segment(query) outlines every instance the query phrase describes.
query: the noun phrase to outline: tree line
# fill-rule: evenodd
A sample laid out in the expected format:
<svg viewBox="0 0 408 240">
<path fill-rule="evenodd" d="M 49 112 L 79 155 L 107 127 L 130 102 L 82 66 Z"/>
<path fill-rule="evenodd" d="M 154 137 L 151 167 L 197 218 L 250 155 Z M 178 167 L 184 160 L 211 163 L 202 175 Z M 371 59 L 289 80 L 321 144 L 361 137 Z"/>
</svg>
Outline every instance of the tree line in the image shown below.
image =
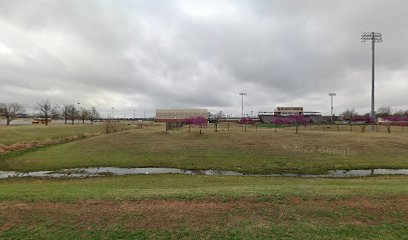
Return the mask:
<svg viewBox="0 0 408 240">
<path fill-rule="evenodd" d="M 389 106 L 382 106 L 377 109 L 376 113 L 376 117 L 382 118 L 392 116 L 408 116 L 408 110 L 401 110 L 393 111 L 393 109 Z M 367 117 L 371 114 L 370 113 L 360 114 L 353 109 L 347 109 L 339 115 L 340 119 L 343 120 L 351 121 L 353 119 L 357 117 Z"/>
<path fill-rule="evenodd" d="M 53 104 L 48 100 L 46 100 L 41 102 L 37 102 L 34 108 L 37 112 L 35 116 L 42 118 L 44 121 L 45 125 L 48 125 L 50 119 L 64 119 L 65 124 L 69 123 L 74 124 L 75 120 L 82 121 L 82 124 L 89 120 L 92 125 L 94 121 L 100 118 L 100 114 L 95 107 L 88 108 L 78 107 L 74 104 L 63 104 L 61 105 Z M 11 122 L 16 119 L 20 116 L 25 113 L 24 107 L 18 103 L 14 102 L 12 103 L 0 103 L 0 117 L 4 117 L 6 120 L 6 125 L 10 125 Z"/>
</svg>

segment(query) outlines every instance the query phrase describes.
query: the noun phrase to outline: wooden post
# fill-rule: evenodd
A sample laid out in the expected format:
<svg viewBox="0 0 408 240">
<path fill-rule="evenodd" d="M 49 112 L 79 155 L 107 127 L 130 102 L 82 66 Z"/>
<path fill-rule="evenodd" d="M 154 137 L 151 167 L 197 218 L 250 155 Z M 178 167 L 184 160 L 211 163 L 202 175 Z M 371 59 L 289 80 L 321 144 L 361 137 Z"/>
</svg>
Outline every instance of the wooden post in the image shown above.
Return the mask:
<svg viewBox="0 0 408 240">
<path fill-rule="evenodd" d="M 354 131 L 353 130 L 352 126 L 354 125 L 350 124 L 350 132 Z"/>
<path fill-rule="evenodd" d="M 259 125 L 255 123 L 256 130 L 257 132 L 257 125 Z"/>
<path fill-rule="evenodd" d="M 246 133 L 247 130 L 247 126 L 244 126 L 245 130 Z"/>
<path fill-rule="evenodd" d="M 227 124 L 228 132 L 230 127 L 229 125 L 229 121 Z"/>
</svg>

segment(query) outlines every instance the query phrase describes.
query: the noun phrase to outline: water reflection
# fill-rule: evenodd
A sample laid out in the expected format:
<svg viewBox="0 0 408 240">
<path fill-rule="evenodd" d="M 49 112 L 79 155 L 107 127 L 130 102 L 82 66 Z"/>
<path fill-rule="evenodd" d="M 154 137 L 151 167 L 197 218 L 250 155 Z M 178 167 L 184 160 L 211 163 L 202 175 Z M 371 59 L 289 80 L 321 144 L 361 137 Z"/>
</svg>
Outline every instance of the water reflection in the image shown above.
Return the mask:
<svg viewBox="0 0 408 240">
<path fill-rule="evenodd" d="M 25 177 L 60 178 L 79 178 L 103 176 L 116 175 L 130 175 L 153 174 L 178 174 L 195 175 L 218 176 L 253 176 L 276 177 L 291 177 L 314 178 L 319 177 L 336 178 L 359 177 L 364 177 L 378 175 L 408 175 L 408 169 L 379 169 L 357 170 L 333 170 L 329 171 L 325 174 L 295 174 L 291 173 L 277 174 L 248 174 L 234 171 L 212 170 L 186 170 L 174 168 L 127 168 L 105 167 L 99 168 L 82 168 L 66 169 L 55 172 L 56 171 L 44 171 L 28 172 L 0 171 L 0 179 L 15 177 Z"/>
</svg>

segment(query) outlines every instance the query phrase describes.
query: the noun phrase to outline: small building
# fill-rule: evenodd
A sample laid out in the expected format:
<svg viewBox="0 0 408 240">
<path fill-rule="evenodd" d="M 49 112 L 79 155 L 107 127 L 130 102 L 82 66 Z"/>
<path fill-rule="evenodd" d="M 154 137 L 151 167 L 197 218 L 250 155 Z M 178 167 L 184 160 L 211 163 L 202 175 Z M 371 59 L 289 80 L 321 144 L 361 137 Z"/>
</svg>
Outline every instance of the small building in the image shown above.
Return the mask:
<svg viewBox="0 0 408 240">
<path fill-rule="evenodd" d="M 174 123 L 178 122 L 180 123 L 184 122 L 186 118 L 193 117 L 203 117 L 208 120 L 209 114 L 208 110 L 206 109 L 156 109 L 156 122 L 163 122 Z"/>
</svg>

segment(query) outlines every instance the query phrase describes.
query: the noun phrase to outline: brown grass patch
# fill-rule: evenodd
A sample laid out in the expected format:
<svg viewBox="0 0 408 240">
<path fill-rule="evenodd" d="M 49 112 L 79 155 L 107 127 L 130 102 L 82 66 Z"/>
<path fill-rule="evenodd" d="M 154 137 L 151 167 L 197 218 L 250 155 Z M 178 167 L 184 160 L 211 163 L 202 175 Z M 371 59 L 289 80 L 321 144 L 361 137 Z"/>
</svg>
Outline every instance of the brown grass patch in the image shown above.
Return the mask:
<svg viewBox="0 0 408 240">
<path fill-rule="evenodd" d="M 63 143 L 78 140 L 95 136 L 99 135 L 99 133 L 83 133 L 85 134 L 77 135 L 73 135 L 59 138 L 43 140 L 44 141 L 34 141 L 26 142 L 11 144 L 5 145 L 7 144 L 0 144 L 0 153 L 6 153 L 10 152 L 23 150 L 32 148 L 45 146 L 50 145 Z"/>
<path fill-rule="evenodd" d="M 174 200 L 147 200 L 114 202 L 89 200 L 75 203 L 31 202 L 6 202 L 0 203 L 0 218 L 6 219 L 6 223 L 0 226 L 0 232 L 10 229 L 20 224 L 31 225 L 39 224 L 43 221 L 52 222 L 56 227 L 60 224 L 70 224 L 84 229 L 103 228 L 116 225 L 126 230 L 155 229 L 176 229 L 184 227 L 199 231 L 206 229 L 221 230 L 225 228 L 239 227 L 245 224 L 249 228 L 266 228 L 272 224 L 295 224 L 301 222 L 321 223 L 337 225 L 342 224 L 373 225 L 384 223 L 399 223 L 408 221 L 408 196 L 390 198 L 372 199 L 364 197 L 356 197 L 344 200 L 334 200 L 326 199 L 304 200 L 297 198 L 287 199 L 282 202 L 258 202 L 251 200 L 239 200 L 228 202 L 224 202 L 217 200 L 196 200 L 192 201 Z"/>
</svg>

